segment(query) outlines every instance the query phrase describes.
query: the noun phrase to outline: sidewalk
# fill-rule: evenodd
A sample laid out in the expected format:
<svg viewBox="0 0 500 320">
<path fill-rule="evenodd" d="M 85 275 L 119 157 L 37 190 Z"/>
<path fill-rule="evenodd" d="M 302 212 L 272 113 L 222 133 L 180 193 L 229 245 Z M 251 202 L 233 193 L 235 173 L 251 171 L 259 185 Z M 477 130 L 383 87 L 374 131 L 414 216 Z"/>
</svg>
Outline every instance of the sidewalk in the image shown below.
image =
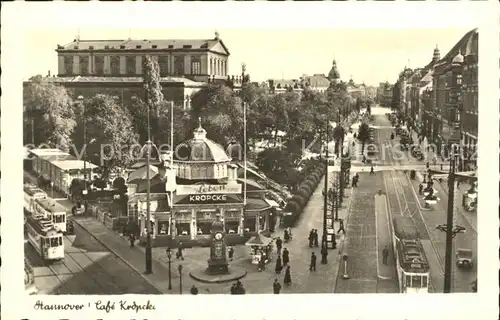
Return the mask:
<svg viewBox="0 0 500 320">
<path fill-rule="evenodd" d="M 122 238 L 117 234 L 111 231 L 98 221 L 92 218 L 74 218 L 74 223 L 76 223 L 92 235 L 96 239 L 108 249 L 115 254 L 134 270 L 143 276 L 143 278 L 155 287 L 159 291 L 165 294 L 168 293 L 173 293 L 168 290 L 168 270 L 160 263 L 153 259 L 152 264 L 154 273 L 149 275 L 144 275 L 143 273 L 145 269 L 145 256 L 139 247 L 132 248 L 125 242 L 126 240 Z"/>
</svg>

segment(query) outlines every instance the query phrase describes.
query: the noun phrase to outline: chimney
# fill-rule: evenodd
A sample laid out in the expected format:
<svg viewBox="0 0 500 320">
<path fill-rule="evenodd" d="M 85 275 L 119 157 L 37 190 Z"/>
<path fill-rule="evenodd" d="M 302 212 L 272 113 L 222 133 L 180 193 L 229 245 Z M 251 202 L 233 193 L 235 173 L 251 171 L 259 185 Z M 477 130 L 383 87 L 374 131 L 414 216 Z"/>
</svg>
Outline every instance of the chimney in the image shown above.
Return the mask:
<svg viewBox="0 0 500 320">
<path fill-rule="evenodd" d="M 51 75 L 51 73 L 49 69 L 48 72 L 47 77 L 50 77 Z"/>
</svg>

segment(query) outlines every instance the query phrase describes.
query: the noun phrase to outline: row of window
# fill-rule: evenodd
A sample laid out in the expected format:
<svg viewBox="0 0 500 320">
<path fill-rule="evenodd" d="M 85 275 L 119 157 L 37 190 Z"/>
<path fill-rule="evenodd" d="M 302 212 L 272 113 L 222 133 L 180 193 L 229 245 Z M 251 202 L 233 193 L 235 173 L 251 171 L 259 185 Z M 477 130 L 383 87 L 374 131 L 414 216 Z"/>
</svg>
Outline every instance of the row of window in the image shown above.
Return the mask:
<svg viewBox="0 0 500 320">
<path fill-rule="evenodd" d="M 62 246 L 63 245 L 63 241 L 62 236 L 50 237 L 51 238 L 42 237 L 33 230 L 35 229 L 30 228 L 29 227 L 28 232 L 33 238 L 40 239 L 40 237 L 42 242 L 41 244 L 46 248 Z"/>
<path fill-rule="evenodd" d="M 91 74 L 100 75 L 105 75 L 104 60 L 104 56 L 95 56 L 92 61 L 89 57 L 79 56 L 79 66 L 78 75 L 87 75 Z M 171 75 L 180 76 L 185 74 L 185 65 L 183 56 L 174 56 L 173 69 L 167 56 L 158 56 L 158 62 L 161 77 Z M 125 58 L 125 66 L 126 74 L 139 74 L 136 61 L 136 56 L 129 56 Z M 120 75 L 120 56 L 110 56 L 110 68 L 109 73 L 112 75 Z M 201 61 L 200 57 L 196 56 L 191 56 L 191 70 L 190 74 L 195 75 L 202 74 Z M 75 74 L 74 69 L 74 56 L 64 56 L 64 67 L 66 76 Z M 211 68 L 212 71 L 216 71 L 215 75 L 222 75 L 227 73 L 227 69 L 225 61 L 217 60 L 218 62 L 215 69 Z M 93 65 L 90 68 L 93 72 L 89 72 L 89 70 L 89 66 L 93 61 Z M 211 64 L 213 63 L 211 59 Z"/>
</svg>

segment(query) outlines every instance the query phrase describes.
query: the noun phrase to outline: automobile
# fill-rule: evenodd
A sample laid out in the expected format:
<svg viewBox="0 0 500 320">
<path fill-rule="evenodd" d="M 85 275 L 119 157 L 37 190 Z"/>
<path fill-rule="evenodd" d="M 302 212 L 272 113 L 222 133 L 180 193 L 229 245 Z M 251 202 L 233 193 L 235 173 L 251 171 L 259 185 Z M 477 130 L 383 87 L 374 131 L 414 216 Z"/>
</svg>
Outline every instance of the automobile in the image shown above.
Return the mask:
<svg viewBox="0 0 500 320">
<path fill-rule="evenodd" d="M 468 249 L 460 248 L 456 250 L 456 264 L 458 268 L 465 268 L 469 269 L 472 268 L 473 264 L 473 255 L 472 250 Z"/>
</svg>

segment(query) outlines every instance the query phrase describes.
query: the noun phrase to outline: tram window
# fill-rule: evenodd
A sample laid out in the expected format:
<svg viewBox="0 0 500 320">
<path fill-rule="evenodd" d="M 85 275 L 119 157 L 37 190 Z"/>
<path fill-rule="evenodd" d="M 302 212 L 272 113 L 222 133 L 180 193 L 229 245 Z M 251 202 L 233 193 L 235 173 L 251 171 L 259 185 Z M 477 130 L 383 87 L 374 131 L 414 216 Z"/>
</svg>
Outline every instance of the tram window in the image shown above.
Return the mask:
<svg viewBox="0 0 500 320">
<path fill-rule="evenodd" d="M 56 237 L 52 238 L 50 238 L 50 243 L 51 241 L 50 246 L 53 247 L 57 247 L 59 244 L 58 238 Z"/>
<path fill-rule="evenodd" d="M 54 215 L 55 224 L 56 223 L 63 223 L 64 221 L 64 215 L 60 214 L 58 215 Z"/>
<path fill-rule="evenodd" d="M 47 238 L 45 238 L 43 239 L 44 243 L 45 248 L 46 247 L 50 247 L 50 240 Z"/>
<path fill-rule="evenodd" d="M 428 285 L 428 277 L 426 276 L 422 276 L 422 287 L 427 287 Z"/>
<path fill-rule="evenodd" d="M 63 245 L 63 241 L 62 237 L 57 238 L 59 239 L 59 246 L 62 246 Z"/>
<path fill-rule="evenodd" d="M 412 287 L 421 287 L 421 283 L 422 277 L 417 275 L 413 275 L 415 276 L 412 276 Z"/>
</svg>

